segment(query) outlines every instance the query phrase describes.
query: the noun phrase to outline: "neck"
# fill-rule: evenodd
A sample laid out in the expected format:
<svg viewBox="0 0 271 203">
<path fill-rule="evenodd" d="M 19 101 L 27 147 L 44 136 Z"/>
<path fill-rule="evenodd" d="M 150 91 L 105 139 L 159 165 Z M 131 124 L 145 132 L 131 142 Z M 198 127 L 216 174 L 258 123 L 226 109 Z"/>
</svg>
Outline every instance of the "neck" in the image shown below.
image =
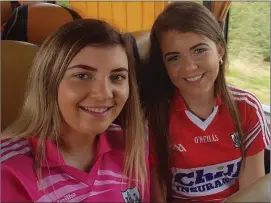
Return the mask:
<svg viewBox="0 0 271 203">
<path fill-rule="evenodd" d="M 215 105 L 216 97 L 215 99 L 214 91 L 212 90 L 207 93 L 208 92 L 204 92 L 204 93 L 199 95 L 183 94 L 182 95 L 186 104 L 187 108 L 193 113 L 199 117 L 205 119 L 209 117 L 212 112 Z"/>
<path fill-rule="evenodd" d="M 96 134 L 84 134 L 77 132 L 73 130 L 67 130 L 68 128 L 64 129 L 66 130 L 62 130 L 60 138 L 60 146 L 59 144 L 60 151 L 67 165 L 77 168 L 80 170 L 87 172 L 90 170 L 92 164 L 95 160 L 96 150 L 97 146 L 96 138 Z"/>
</svg>

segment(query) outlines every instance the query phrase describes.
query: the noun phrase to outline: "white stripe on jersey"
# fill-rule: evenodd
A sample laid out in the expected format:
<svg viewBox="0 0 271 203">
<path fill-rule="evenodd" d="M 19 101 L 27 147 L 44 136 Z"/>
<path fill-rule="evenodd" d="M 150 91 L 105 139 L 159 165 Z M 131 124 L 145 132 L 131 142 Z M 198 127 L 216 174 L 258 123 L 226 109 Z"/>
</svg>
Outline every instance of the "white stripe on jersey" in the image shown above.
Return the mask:
<svg viewBox="0 0 271 203">
<path fill-rule="evenodd" d="M 255 132 L 257 130 L 261 127 L 260 124 L 259 120 L 258 122 L 249 132 L 245 134 L 245 139 L 244 140 L 245 142 L 251 138 L 251 137 Z"/>
<path fill-rule="evenodd" d="M 248 104 L 256 109 L 256 113 L 260 122 L 262 130 L 263 138 L 266 148 L 270 143 L 270 133 L 265 116 L 263 112 L 262 107 L 258 99 L 252 94 L 240 89 L 233 87 L 230 91 L 230 92 L 233 96 L 233 99 L 239 101 L 244 101 Z M 244 92 L 239 92 L 232 90 L 234 89 L 239 90 Z"/>
<path fill-rule="evenodd" d="M 244 97 L 240 98 L 236 97 L 233 97 L 234 100 L 240 101 L 244 101 L 248 103 L 250 105 L 256 109 L 256 113 L 259 119 L 261 125 L 261 129 L 264 142 L 266 147 L 269 145 L 269 139 L 266 137 L 271 135 L 268 132 L 270 131 L 266 129 L 265 123 L 264 120 L 266 119 L 262 119 L 262 118 L 259 112 L 257 105 L 256 105 L 250 101 L 249 102 L 248 98 Z"/>
<path fill-rule="evenodd" d="M 101 185 L 116 184 L 127 184 L 127 182 L 121 182 L 113 180 L 105 180 L 101 181 L 99 180 L 95 180 L 94 185 Z"/>
<path fill-rule="evenodd" d="M 112 176 L 105 180 L 95 180 L 93 185 L 99 188 L 93 188 L 94 191 L 88 192 L 90 190 L 82 191 L 90 186 L 82 182 L 78 183 L 78 181 L 69 175 L 65 173 L 61 173 L 47 176 L 41 180 L 38 184 L 38 188 L 45 191 L 47 188 L 47 194 L 45 194 L 35 202 L 46 202 L 50 201 L 51 202 L 59 201 L 63 199 L 67 202 L 76 202 L 81 201 L 89 197 L 101 194 L 109 191 L 113 189 L 103 190 L 105 189 L 104 185 L 109 185 L 111 188 L 113 184 L 121 185 L 122 184 L 127 184 L 127 183 L 114 180 L 112 179 L 119 178 L 123 178 L 127 177 L 109 170 L 99 170 L 97 175 L 104 176 Z M 78 191 L 81 195 L 77 196 Z M 100 191 L 96 191 L 100 189 L 104 189 Z M 80 193 L 82 192 L 85 194 Z"/>
<path fill-rule="evenodd" d="M 20 154 L 24 154 L 30 151 L 30 148 L 28 147 L 26 147 L 18 151 L 12 151 L 9 153 L 8 153 L 0 158 L 0 163 L 12 157 Z"/>
<path fill-rule="evenodd" d="M 261 128 L 259 123 L 257 126 L 256 124 L 254 128 L 252 132 L 251 130 L 250 133 L 246 136 L 245 137 L 244 143 L 246 144 L 247 143 L 252 143 L 256 138 L 261 131 Z M 246 148 L 247 150 L 247 147 Z"/>
<path fill-rule="evenodd" d="M 69 175 L 65 173 L 60 173 L 58 174 L 50 175 L 45 177 L 39 181 L 38 186 L 40 190 L 44 190 L 51 186 L 52 186 L 57 183 L 63 181 L 75 180 L 74 178 Z"/>
<path fill-rule="evenodd" d="M 249 149 L 248 148 L 253 142 L 259 134 L 260 134 L 261 130 L 259 127 L 258 129 L 250 140 L 248 140 L 247 144 L 245 141 L 245 149 Z"/>
<path fill-rule="evenodd" d="M 98 173 L 97 174 L 101 176 L 106 176 L 106 175 L 115 177 L 119 178 L 128 179 L 128 177 L 123 175 L 123 174 L 116 173 L 110 170 L 98 170 Z"/>
<path fill-rule="evenodd" d="M 14 144 L 8 147 L 2 148 L 1 147 L 0 153 L 1 155 L 6 152 L 10 150 L 15 150 L 25 145 L 28 145 L 29 142 L 26 140 L 21 140 L 23 141 Z"/>
<path fill-rule="evenodd" d="M 1 149 L 6 146 L 21 139 L 22 138 L 13 137 L 15 138 L 8 139 L 7 141 L 1 142 Z"/>
<path fill-rule="evenodd" d="M 233 86 L 232 87 L 232 88 L 230 92 L 234 94 L 236 97 L 236 95 L 239 96 L 246 96 L 256 103 L 257 106 L 259 107 L 260 113 L 263 119 L 264 123 L 266 127 L 268 126 L 265 117 L 262 107 L 262 106 L 260 102 L 254 94 L 253 96 L 253 94 L 241 89 L 237 88 Z M 268 136 L 270 137 L 270 132 L 268 127 L 268 134 L 269 132 Z M 235 90 L 233 89 L 238 90 L 243 92 L 234 91 Z M 256 109 L 257 111 L 257 108 Z"/>
</svg>

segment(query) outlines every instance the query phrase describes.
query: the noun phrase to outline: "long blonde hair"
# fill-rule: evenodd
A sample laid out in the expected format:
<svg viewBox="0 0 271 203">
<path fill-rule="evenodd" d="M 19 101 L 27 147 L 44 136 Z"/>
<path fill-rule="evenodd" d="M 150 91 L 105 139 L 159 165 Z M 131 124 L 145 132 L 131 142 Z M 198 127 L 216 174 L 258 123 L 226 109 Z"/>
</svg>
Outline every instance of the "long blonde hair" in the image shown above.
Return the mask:
<svg viewBox="0 0 271 203">
<path fill-rule="evenodd" d="M 143 117 L 140 105 L 135 70 L 133 54 L 130 36 L 127 34 L 121 34 L 113 27 L 104 21 L 92 19 L 80 19 L 66 24 L 45 40 L 38 52 L 35 58 L 29 74 L 25 98 L 21 112 L 17 120 L 10 125 L 2 134 L 3 137 L 19 137 L 23 138 L 32 137 L 39 137 L 38 150 L 35 157 L 35 167 L 38 177 L 40 177 L 40 169 L 41 163 L 45 158 L 45 144 L 46 140 L 58 140 L 59 136 L 61 118 L 57 100 L 57 93 L 59 85 L 69 64 L 75 55 L 84 47 L 93 45 L 98 46 L 107 46 L 120 45 L 124 47 L 127 53 L 129 69 L 129 97 L 123 109 L 118 118 L 124 133 L 125 143 L 125 158 L 124 173 L 131 177 L 135 178 L 144 184 L 146 180 L 147 173 L 145 161 L 145 141 Z"/>
</svg>

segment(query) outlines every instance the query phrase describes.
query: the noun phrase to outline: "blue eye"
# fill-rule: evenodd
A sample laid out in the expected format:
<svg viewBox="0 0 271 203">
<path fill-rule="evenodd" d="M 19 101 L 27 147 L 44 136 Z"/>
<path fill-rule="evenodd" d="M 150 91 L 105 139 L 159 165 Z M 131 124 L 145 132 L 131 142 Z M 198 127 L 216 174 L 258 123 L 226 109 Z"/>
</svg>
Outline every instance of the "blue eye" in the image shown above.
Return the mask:
<svg viewBox="0 0 271 203">
<path fill-rule="evenodd" d="M 79 74 L 77 74 L 74 76 L 80 79 L 89 79 L 91 76 L 87 74 L 81 73 Z"/>
</svg>

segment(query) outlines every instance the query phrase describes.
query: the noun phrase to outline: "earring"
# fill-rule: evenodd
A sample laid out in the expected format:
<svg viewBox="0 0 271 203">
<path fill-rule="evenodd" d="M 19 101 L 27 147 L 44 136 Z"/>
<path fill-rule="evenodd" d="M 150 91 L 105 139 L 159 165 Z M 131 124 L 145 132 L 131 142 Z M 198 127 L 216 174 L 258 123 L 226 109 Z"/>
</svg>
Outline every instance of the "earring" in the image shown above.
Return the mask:
<svg viewBox="0 0 271 203">
<path fill-rule="evenodd" d="M 221 59 L 220 57 L 219 64 L 220 65 L 224 64 L 223 63 L 222 57 Z"/>
</svg>

